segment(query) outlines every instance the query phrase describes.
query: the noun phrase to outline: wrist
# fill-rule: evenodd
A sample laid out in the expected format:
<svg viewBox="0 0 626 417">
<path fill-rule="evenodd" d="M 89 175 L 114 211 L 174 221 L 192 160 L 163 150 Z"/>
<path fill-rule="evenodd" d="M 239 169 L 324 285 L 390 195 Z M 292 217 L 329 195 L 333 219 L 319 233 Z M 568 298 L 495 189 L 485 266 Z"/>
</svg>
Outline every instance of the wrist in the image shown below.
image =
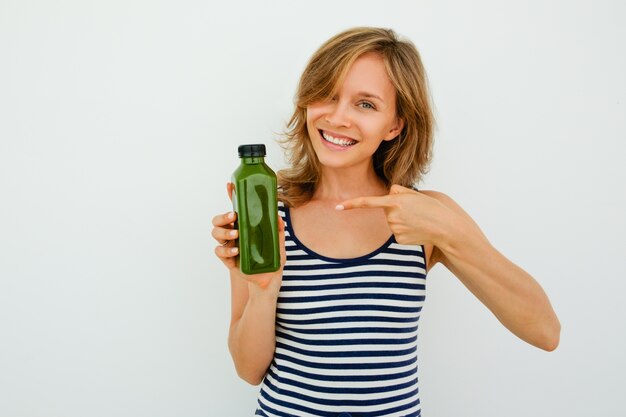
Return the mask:
<svg viewBox="0 0 626 417">
<path fill-rule="evenodd" d="M 276 288 L 271 281 L 266 282 L 264 281 L 248 281 L 248 289 L 250 298 L 253 298 L 261 300 L 271 300 L 276 301 L 280 287 Z"/>
</svg>

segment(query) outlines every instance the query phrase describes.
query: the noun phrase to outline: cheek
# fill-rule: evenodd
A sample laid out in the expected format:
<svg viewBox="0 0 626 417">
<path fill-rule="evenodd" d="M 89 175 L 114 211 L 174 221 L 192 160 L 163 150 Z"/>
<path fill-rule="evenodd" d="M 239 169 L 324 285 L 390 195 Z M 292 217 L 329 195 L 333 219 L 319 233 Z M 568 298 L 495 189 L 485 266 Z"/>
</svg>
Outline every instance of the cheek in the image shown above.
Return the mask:
<svg viewBox="0 0 626 417">
<path fill-rule="evenodd" d="M 368 118 L 363 120 L 360 126 L 361 126 L 362 133 L 373 139 L 379 139 L 383 137 L 386 130 L 386 125 L 383 120 L 375 118 Z"/>
<path fill-rule="evenodd" d="M 323 113 L 323 109 L 321 107 L 317 106 L 308 106 L 306 112 L 307 118 L 306 116 L 307 122 L 308 123 L 310 123 L 315 121 L 320 118 Z"/>
<path fill-rule="evenodd" d="M 390 131 L 394 128 L 395 124 L 395 117 L 392 118 L 388 117 L 382 117 L 376 121 L 372 120 L 369 125 L 369 130 L 372 134 L 376 135 L 378 139 L 382 139 L 388 135 Z"/>
</svg>

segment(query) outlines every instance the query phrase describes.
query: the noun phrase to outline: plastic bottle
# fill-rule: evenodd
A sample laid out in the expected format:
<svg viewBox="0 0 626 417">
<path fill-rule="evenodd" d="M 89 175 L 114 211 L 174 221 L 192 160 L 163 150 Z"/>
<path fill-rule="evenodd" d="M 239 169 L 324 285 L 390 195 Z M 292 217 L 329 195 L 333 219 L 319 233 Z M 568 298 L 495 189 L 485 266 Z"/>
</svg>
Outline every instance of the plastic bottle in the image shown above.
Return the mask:
<svg viewBox="0 0 626 417">
<path fill-rule="evenodd" d="M 280 258 L 278 228 L 277 199 L 277 180 L 275 172 L 265 164 L 266 149 L 264 144 L 239 145 L 238 150 L 241 163 L 232 176 L 232 181 L 234 185 L 233 198 L 233 207 L 238 216 L 235 226 L 239 231 L 239 237 L 237 243 L 239 250 L 238 262 L 241 271 L 245 274 L 253 274 L 277 271 L 280 267 Z"/>
</svg>

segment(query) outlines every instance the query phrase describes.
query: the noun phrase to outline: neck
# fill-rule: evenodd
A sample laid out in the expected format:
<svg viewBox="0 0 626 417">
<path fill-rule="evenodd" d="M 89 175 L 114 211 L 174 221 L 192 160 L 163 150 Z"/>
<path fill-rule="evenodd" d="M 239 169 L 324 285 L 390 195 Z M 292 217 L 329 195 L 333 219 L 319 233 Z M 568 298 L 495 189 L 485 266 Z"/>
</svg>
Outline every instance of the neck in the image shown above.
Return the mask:
<svg viewBox="0 0 626 417">
<path fill-rule="evenodd" d="M 388 193 L 388 190 L 384 183 L 376 174 L 372 163 L 369 166 L 353 167 L 338 169 L 323 167 L 319 183 L 313 195 L 312 200 L 325 201 L 336 203 L 349 199 L 359 197 L 384 195 Z"/>
</svg>

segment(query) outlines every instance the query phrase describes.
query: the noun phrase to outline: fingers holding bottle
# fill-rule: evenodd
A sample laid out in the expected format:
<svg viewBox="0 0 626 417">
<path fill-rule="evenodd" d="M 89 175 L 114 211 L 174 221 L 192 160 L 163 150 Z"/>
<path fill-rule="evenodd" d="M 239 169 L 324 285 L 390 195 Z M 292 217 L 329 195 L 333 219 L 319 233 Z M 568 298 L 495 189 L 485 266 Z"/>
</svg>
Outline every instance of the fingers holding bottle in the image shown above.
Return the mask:
<svg viewBox="0 0 626 417">
<path fill-rule="evenodd" d="M 239 248 L 235 245 L 237 237 L 239 237 L 238 230 L 234 228 L 234 223 L 236 220 L 236 213 L 232 212 L 225 213 L 215 216 L 212 220 L 213 228 L 211 233 L 213 238 L 216 240 L 219 245 L 215 249 L 215 255 L 230 269 L 236 267 L 235 257 L 239 254 Z"/>
<path fill-rule="evenodd" d="M 238 216 L 236 212 L 228 212 L 214 217 L 212 221 L 213 225 L 212 236 L 219 245 L 215 249 L 215 254 L 222 261 L 232 274 L 252 284 L 264 292 L 277 293 L 280 287 L 282 280 L 282 273 L 283 267 L 286 261 L 285 240 L 285 224 L 278 212 L 276 212 L 278 233 L 279 269 L 273 272 L 257 273 L 248 275 L 242 272 L 239 265 L 241 261 L 238 257 L 242 255 L 238 246 L 239 230 L 236 229 L 236 223 Z M 234 195 L 235 184 L 230 182 L 226 182 L 226 190 L 229 198 L 232 202 Z"/>
</svg>

